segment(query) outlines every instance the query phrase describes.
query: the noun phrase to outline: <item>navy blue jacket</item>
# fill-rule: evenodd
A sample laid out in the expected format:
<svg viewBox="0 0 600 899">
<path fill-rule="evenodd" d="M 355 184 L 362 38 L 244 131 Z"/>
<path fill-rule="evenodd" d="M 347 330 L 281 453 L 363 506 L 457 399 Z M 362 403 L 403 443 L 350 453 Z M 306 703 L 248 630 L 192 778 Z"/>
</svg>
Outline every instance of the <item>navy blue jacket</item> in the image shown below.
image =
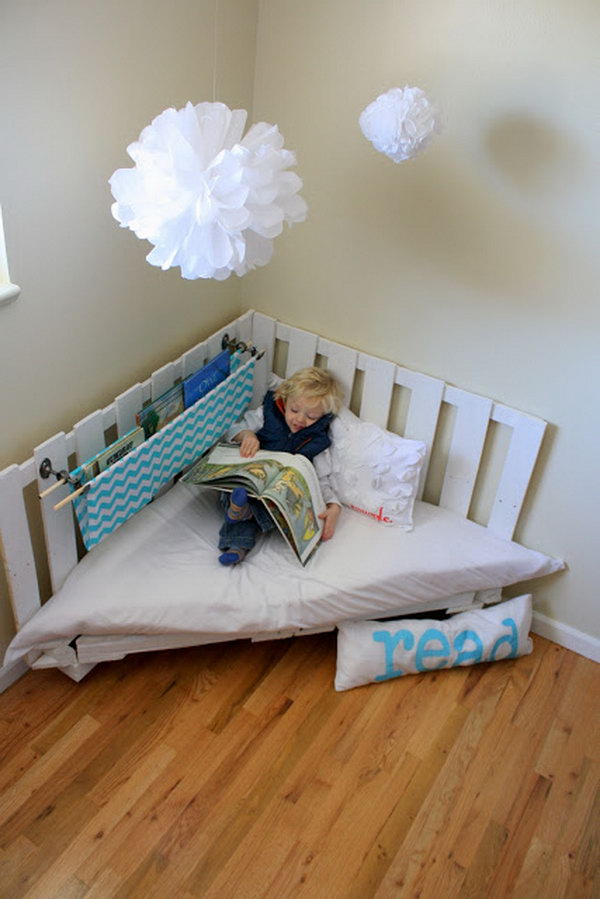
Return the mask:
<svg viewBox="0 0 600 899">
<path fill-rule="evenodd" d="M 331 440 L 328 433 L 333 414 L 326 414 L 312 424 L 295 433 L 290 430 L 286 422 L 283 412 L 278 408 L 273 391 L 268 391 L 263 402 L 264 422 L 262 427 L 256 434 L 262 449 L 288 452 L 294 454 L 301 454 L 310 460 L 330 446 Z"/>
</svg>

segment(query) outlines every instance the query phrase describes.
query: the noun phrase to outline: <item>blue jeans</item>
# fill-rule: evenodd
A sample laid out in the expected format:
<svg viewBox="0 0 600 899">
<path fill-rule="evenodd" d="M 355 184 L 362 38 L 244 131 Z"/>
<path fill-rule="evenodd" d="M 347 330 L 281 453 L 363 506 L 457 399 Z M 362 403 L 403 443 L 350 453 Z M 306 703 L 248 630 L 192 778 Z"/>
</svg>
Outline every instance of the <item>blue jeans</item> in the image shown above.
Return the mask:
<svg viewBox="0 0 600 899">
<path fill-rule="evenodd" d="M 219 550 L 224 551 L 230 549 L 242 549 L 249 550 L 253 548 L 260 533 L 265 533 L 272 530 L 275 526 L 271 517 L 261 502 L 252 498 L 248 501 L 254 517 L 239 521 L 229 522 L 226 517 L 219 533 Z M 229 506 L 231 494 L 226 492 L 221 492 L 219 499 L 225 512 Z"/>
</svg>

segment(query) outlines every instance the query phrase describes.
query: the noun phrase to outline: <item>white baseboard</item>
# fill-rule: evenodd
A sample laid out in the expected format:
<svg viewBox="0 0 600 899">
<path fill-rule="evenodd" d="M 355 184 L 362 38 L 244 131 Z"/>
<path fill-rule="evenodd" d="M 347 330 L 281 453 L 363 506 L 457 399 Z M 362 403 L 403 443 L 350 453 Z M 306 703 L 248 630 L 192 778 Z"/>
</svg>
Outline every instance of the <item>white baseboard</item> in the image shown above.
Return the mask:
<svg viewBox="0 0 600 899">
<path fill-rule="evenodd" d="M 19 660 L 11 665 L 0 667 L 0 694 L 6 690 L 16 681 L 30 670 L 30 669 L 24 660 Z"/>
<path fill-rule="evenodd" d="M 552 619 L 539 612 L 533 611 L 532 631 L 547 639 L 596 662 L 600 662 L 600 640 L 561 622 Z"/>
</svg>

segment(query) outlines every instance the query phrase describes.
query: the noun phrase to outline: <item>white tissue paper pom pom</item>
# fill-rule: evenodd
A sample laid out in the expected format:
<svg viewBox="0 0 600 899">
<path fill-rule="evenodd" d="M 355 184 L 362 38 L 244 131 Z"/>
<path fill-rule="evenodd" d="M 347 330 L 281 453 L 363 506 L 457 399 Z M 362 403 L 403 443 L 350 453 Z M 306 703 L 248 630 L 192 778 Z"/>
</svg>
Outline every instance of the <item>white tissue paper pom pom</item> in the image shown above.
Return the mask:
<svg viewBox="0 0 600 899">
<path fill-rule="evenodd" d="M 117 170 L 109 180 L 115 201 L 110 211 L 120 224 L 154 245 L 146 260 L 164 270 L 178 265 L 185 279 L 210 278 L 225 280 L 233 272 L 240 276 L 254 268 L 269 263 L 273 250 L 273 239 L 281 233 L 284 223 L 291 225 L 306 219 L 307 206 L 298 193 L 302 186 L 301 178 L 287 170 L 296 164 L 295 154 L 283 148 L 283 138 L 276 125 L 261 123 L 255 125 L 242 137 L 247 115 L 244 110 L 231 110 L 225 104 L 204 102 L 194 106 L 190 102 L 181 110 L 167 109 L 153 120 L 127 149 L 135 164 L 133 168 Z"/>
<path fill-rule="evenodd" d="M 374 146 L 377 150 L 385 154 L 397 163 L 413 158 L 416 154 L 425 148 L 439 127 L 439 118 L 437 109 L 420 88 L 406 86 L 402 88 L 394 88 L 381 95 L 364 109 L 359 118 L 359 124 L 364 135 Z"/>
</svg>

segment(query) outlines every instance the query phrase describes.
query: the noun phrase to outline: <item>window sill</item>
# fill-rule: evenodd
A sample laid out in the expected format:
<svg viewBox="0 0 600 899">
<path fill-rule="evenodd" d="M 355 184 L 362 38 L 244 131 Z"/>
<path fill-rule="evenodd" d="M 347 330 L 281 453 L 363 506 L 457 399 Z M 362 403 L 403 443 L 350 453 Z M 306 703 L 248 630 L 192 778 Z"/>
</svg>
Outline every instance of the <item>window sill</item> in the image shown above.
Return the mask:
<svg viewBox="0 0 600 899">
<path fill-rule="evenodd" d="M 0 307 L 8 304 L 17 299 L 21 292 L 21 288 L 16 285 L 11 283 L 0 284 Z"/>
</svg>

